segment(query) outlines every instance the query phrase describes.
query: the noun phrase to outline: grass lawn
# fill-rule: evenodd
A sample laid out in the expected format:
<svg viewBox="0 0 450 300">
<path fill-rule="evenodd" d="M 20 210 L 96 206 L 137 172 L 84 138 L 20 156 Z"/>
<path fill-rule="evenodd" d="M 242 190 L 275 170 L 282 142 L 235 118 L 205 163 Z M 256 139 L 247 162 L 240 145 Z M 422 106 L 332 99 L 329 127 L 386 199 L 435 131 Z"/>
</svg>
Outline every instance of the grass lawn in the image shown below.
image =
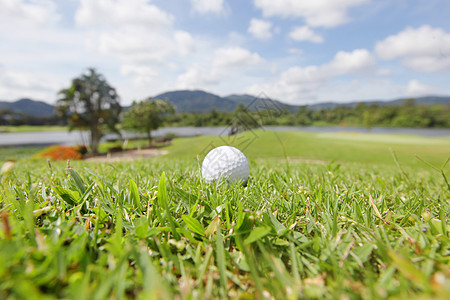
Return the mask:
<svg viewBox="0 0 450 300">
<path fill-rule="evenodd" d="M 398 162 L 402 165 L 414 168 L 420 168 L 426 166 L 417 156 L 434 165 L 441 166 L 450 155 L 450 138 L 429 138 L 416 136 L 384 134 L 340 133 L 312 133 L 296 131 L 284 132 L 278 132 L 257 130 L 236 136 L 226 137 L 211 137 L 181 138 L 173 140 L 173 145 L 167 148 L 170 152 L 168 157 L 172 158 L 193 159 L 200 153 L 200 159 L 205 150 L 218 146 L 226 144 L 235 146 L 243 151 L 249 159 L 256 160 L 274 159 L 303 160 L 318 160 L 327 163 L 334 161 L 338 163 L 347 162 L 359 163 L 365 165 L 378 165 L 395 166 L 396 162 L 393 157 L 393 152 L 397 156 Z"/>
<path fill-rule="evenodd" d="M 7 160 L 15 160 L 33 157 L 41 151 L 47 148 L 46 146 L 16 146 L 18 147 L 10 146 L 5 147 L 0 147 L 0 162 Z M 100 144 L 99 151 L 101 153 L 107 153 L 111 149 L 119 146 L 125 149 L 130 149 L 143 148 L 148 146 L 148 141 L 144 139 L 139 140 L 131 140 L 126 144 L 119 142 L 105 142 Z"/>
<path fill-rule="evenodd" d="M 48 126 L 42 125 L 36 126 L 26 125 L 23 125 L 19 126 L 0 126 L 0 133 L 3 132 L 29 132 L 48 131 L 67 131 L 67 126 Z"/>
<path fill-rule="evenodd" d="M 5 147 L 0 147 L 0 163 L 8 159 L 13 160 L 30 158 L 32 156 L 45 148 L 44 146 L 22 146 L 18 147 L 10 146 L 12 147 L 9 146 Z"/>
<path fill-rule="evenodd" d="M 450 155 L 450 140 L 403 136 L 348 134 L 333 135 L 295 132 L 278 133 L 258 131 L 237 136 L 232 144 L 243 146 L 250 163 L 251 174 L 247 187 L 232 185 L 207 185 L 201 179 L 199 164 L 205 149 L 226 143 L 218 138 L 204 137 L 175 139 L 166 156 L 151 159 L 106 164 L 80 161 L 48 163 L 40 160 L 18 159 L 13 170 L 1 175 L 0 206 L 0 298 L 32 298 L 121 299 L 125 298 L 160 299 L 185 298 L 297 299 L 421 298 L 450 299 L 450 246 L 449 231 L 450 191 L 443 175 L 448 174 L 449 164 L 441 173 L 415 158 L 416 154 L 439 168 Z M 396 163 L 390 149 L 395 152 L 401 168 Z"/>
</svg>

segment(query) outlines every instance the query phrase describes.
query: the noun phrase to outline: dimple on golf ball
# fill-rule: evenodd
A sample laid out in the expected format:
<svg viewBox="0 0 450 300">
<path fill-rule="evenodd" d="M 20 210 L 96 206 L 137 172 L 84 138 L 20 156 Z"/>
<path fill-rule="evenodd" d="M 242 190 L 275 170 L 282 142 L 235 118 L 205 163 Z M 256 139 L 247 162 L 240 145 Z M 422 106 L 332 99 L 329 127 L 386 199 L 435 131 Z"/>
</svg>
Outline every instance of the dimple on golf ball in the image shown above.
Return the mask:
<svg viewBox="0 0 450 300">
<path fill-rule="evenodd" d="M 240 183 L 245 185 L 249 176 L 249 164 L 247 159 L 243 153 L 235 147 L 227 146 L 221 146 L 211 150 L 204 159 L 202 165 L 202 176 L 206 182 L 221 182 L 223 179 L 233 183 Z"/>
</svg>

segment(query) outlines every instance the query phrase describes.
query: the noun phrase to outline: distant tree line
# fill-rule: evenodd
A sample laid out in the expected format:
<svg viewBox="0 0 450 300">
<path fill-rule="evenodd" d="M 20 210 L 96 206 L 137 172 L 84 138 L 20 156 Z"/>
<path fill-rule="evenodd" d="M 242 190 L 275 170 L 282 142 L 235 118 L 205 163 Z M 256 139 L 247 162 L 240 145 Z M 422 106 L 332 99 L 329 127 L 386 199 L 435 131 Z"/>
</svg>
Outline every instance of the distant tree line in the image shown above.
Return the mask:
<svg viewBox="0 0 450 300">
<path fill-rule="evenodd" d="M 38 126 L 45 125 L 60 125 L 65 122 L 57 115 L 42 117 L 34 116 L 26 114 L 14 112 L 8 109 L 0 109 L 0 125 L 10 125 L 14 126 L 27 125 L 34 125 Z"/>
<path fill-rule="evenodd" d="M 251 119 L 258 120 L 258 125 L 275 126 L 345 126 L 374 127 L 401 127 L 424 128 L 450 128 L 450 105 L 439 104 L 431 105 L 417 105 L 415 99 L 407 99 L 400 105 L 393 106 L 374 104 L 368 105 L 361 103 L 354 107 L 342 106 L 325 109 L 312 109 L 306 106 L 300 107 L 297 112 L 292 113 L 287 110 L 277 111 L 274 117 L 260 120 L 259 112 L 250 111 L 241 105 L 233 112 L 221 112 L 215 109 L 208 113 L 193 113 L 187 112 L 167 114 L 157 122 L 167 126 L 193 126 L 197 127 L 214 126 L 231 126 L 238 116 L 248 115 Z M 40 117 L 17 113 L 4 109 L 0 109 L 0 125 L 67 125 L 69 120 L 58 115 L 44 117 Z M 171 110 L 166 108 L 167 112 Z"/>
<path fill-rule="evenodd" d="M 249 111 L 241 105 L 232 113 L 213 110 L 209 113 L 204 114 L 192 113 L 179 113 L 168 117 L 166 121 L 166 125 L 177 126 L 218 126 L 231 125 L 238 119 L 242 119 L 243 112 L 260 125 L 273 126 L 338 126 L 379 127 L 401 127 L 424 128 L 450 128 L 450 105 L 437 104 L 435 105 L 417 105 L 415 99 L 407 99 L 401 105 L 395 106 L 386 106 L 375 104 L 368 105 L 361 103 L 354 107 L 338 106 L 333 108 L 313 110 L 305 106 L 300 107 L 297 112 L 292 113 L 287 110 L 281 110 L 274 112 L 270 118 L 261 118 L 261 112 Z"/>
</svg>

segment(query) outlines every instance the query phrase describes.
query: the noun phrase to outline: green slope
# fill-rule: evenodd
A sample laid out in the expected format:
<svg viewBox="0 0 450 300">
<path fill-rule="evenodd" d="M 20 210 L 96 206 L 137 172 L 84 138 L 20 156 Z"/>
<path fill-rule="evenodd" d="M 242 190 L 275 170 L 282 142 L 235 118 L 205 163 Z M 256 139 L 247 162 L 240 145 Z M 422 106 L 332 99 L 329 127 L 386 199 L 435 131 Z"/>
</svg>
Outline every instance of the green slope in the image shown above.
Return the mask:
<svg viewBox="0 0 450 300">
<path fill-rule="evenodd" d="M 415 136 L 382 134 L 336 133 L 278 132 L 257 130 L 232 137 L 209 137 L 205 136 L 192 138 L 182 138 L 174 140 L 172 145 L 166 149 L 169 150 L 168 158 L 196 159 L 197 155 L 201 159 L 209 149 L 222 145 L 233 145 L 242 150 L 250 160 L 267 159 L 284 159 L 286 155 L 291 160 L 319 160 L 327 163 L 332 161 L 368 164 L 377 164 L 396 165 L 392 152 L 396 154 L 400 163 L 405 166 L 429 168 L 415 156 L 417 155 L 428 162 L 437 166 L 441 166 L 450 154 L 450 138 L 428 138 Z"/>
</svg>

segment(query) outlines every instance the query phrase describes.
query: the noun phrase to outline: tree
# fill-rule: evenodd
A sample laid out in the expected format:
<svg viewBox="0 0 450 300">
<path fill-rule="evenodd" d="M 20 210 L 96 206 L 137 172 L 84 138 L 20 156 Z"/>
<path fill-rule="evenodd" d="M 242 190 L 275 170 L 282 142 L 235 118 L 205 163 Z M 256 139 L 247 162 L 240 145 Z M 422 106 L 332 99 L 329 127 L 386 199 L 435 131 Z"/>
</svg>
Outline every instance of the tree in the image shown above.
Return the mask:
<svg viewBox="0 0 450 300">
<path fill-rule="evenodd" d="M 233 118 L 230 124 L 230 130 L 229 135 L 233 135 L 250 129 L 259 127 L 260 125 L 257 121 L 252 115 L 250 111 L 241 103 L 236 108 L 233 113 Z"/>
<path fill-rule="evenodd" d="M 307 126 L 312 124 L 312 114 L 313 112 L 306 106 L 304 105 L 299 108 L 295 115 L 295 125 Z"/>
<path fill-rule="evenodd" d="M 121 111 L 120 98 L 115 89 L 106 80 L 103 75 L 97 73 L 95 69 L 89 68 L 86 73 L 77 78 L 73 79 L 70 87 L 66 89 L 62 89 L 58 94 L 59 98 L 57 101 L 57 113 L 69 122 L 69 130 L 78 129 L 89 130 L 90 134 L 89 146 L 92 153 L 98 153 L 98 149 L 99 143 L 104 134 L 106 129 L 116 133 L 120 134 L 116 126 L 119 122 L 119 116 Z"/>
<path fill-rule="evenodd" d="M 363 113 L 363 124 L 367 130 L 372 128 L 372 118 L 371 113 L 367 110 L 366 109 Z"/>
<path fill-rule="evenodd" d="M 146 133 L 150 146 L 152 141 L 151 131 L 155 130 L 161 126 L 164 121 L 164 117 L 170 114 L 174 113 L 174 107 L 166 101 L 157 99 L 153 100 L 146 100 L 139 102 L 134 102 L 129 110 L 125 112 L 123 118 L 122 123 L 124 128 L 129 129 L 134 131 Z"/>
</svg>

